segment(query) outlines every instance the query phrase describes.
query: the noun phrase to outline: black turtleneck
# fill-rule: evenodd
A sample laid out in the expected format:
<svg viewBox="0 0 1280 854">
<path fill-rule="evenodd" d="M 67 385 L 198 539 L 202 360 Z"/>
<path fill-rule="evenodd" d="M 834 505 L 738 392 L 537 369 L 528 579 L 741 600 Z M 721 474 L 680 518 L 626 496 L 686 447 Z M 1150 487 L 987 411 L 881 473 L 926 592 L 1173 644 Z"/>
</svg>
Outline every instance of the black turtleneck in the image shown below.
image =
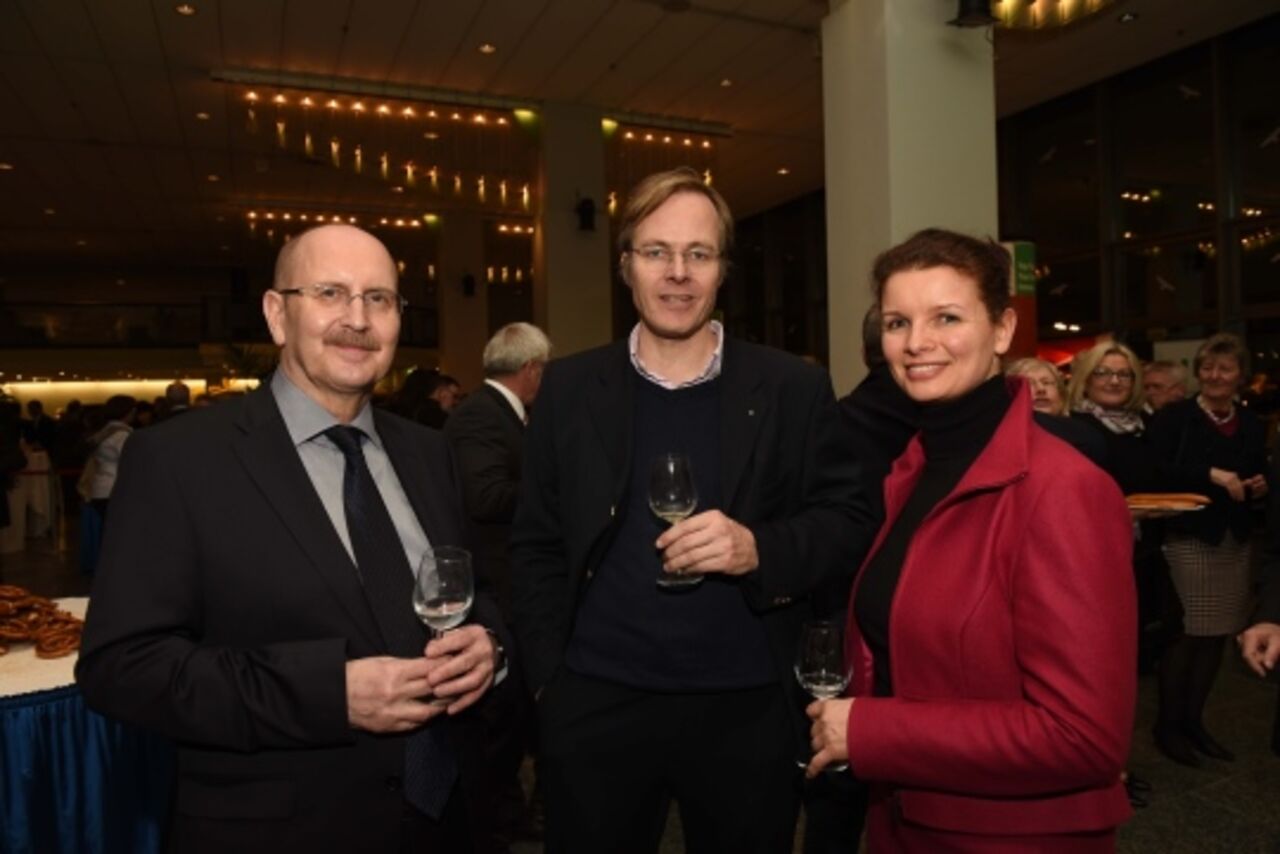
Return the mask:
<svg viewBox="0 0 1280 854">
<path fill-rule="evenodd" d="M 912 492 L 879 548 L 866 567 L 856 592 L 854 609 L 859 628 L 873 655 L 876 696 L 892 696 L 889 641 L 890 611 L 906 554 L 915 533 L 931 510 L 952 491 L 989 441 L 1009 408 L 1011 399 L 1003 377 L 995 376 L 961 398 L 920 407 L 921 435 L 925 464 Z"/>
</svg>

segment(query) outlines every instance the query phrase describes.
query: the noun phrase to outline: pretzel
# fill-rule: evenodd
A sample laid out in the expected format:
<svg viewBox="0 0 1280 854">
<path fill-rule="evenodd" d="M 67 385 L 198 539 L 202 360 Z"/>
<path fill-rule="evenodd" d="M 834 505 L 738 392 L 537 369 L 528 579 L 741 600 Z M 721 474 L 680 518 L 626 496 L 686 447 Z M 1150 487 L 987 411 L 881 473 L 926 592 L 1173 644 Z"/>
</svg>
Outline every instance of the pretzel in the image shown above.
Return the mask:
<svg viewBox="0 0 1280 854">
<path fill-rule="evenodd" d="M 6 643 L 0 642 L 0 657 L 8 653 L 9 647 Z"/>
<path fill-rule="evenodd" d="M 0 585 L 0 600 L 9 599 L 20 599 L 30 595 L 29 591 L 21 587 L 14 585 Z"/>
<path fill-rule="evenodd" d="M 1134 493 L 1126 496 L 1127 502 L 1132 505 L 1180 505 L 1187 504 L 1195 506 L 1211 504 L 1211 500 L 1205 496 L 1193 493 Z"/>
<path fill-rule="evenodd" d="M 59 631 L 47 633 L 36 641 L 35 653 L 38 658 L 49 659 L 62 657 L 70 654 L 78 649 L 80 645 L 80 637 L 78 629 L 68 629 Z"/>
<path fill-rule="evenodd" d="M 18 608 L 12 601 L 8 600 L 0 599 L 0 617 L 12 617 L 18 613 Z"/>
</svg>

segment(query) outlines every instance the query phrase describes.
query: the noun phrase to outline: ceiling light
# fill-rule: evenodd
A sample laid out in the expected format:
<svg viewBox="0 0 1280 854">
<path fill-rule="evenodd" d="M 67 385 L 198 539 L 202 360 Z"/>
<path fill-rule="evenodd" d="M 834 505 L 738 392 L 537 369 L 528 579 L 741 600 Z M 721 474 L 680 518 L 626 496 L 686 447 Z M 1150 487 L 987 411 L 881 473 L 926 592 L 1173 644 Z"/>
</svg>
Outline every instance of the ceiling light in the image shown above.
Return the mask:
<svg viewBox="0 0 1280 854">
<path fill-rule="evenodd" d="M 286 97 L 282 94 L 276 94 L 273 98 L 273 103 L 279 105 L 283 105 L 287 103 Z"/>
<path fill-rule="evenodd" d="M 1118 16 L 1117 21 L 1118 23 L 1123 24 L 1129 23 L 1137 19 L 1137 13 L 1130 11 L 1126 11 Z"/>
<path fill-rule="evenodd" d="M 75 245 L 79 247 L 83 247 L 87 245 L 87 241 L 83 239 L 75 240 Z"/>
<path fill-rule="evenodd" d="M 216 174 L 211 173 L 206 176 L 206 180 L 211 183 L 215 183 L 220 181 L 220 176 Z"/>
<path fill-rule="evenodd" d="M 478 50 L 481 53 L 485 55 L 491 55 L 497 52 L 497 47 L 491 43 L 486 42 L 479 45 Z"/>
<path fill-rule="evenodd" d="M 790 171 L 788 167 L 783 166 L 777 169 L 777 174 L 782 176 L 789 175 Z"/>
<path fill-rule="evenodd" d="M 196 14 L 197 10 L 194 4 L 184 2 L 174 5 L 174 11 L 180 15 L 185 16 L 192 16 Z"/>
<path fill-rule="evenodd" d="M 720 81 L 719 85 L 724 88 L 728 88 L 733 85 L 733 81 L 729 78 L 724 78 Z"/>
<path fill-rule="evenodd" d="M 14 168 L 13 164 L 6 162 L 0 162 L 0 171 L 12 171 Z"/>
<path fill-rule="evenodd" d="M 431 140 L 436 140 L 440 137 L 438 133 L 429 131 L 423 134 L 424 139 Z"/>
<path fill-rule="evenodd" d="M 56 209 L 49 207 L 44 209 L 44 214 L 52 216 L 56 214 Z"/>
<path fill-rule="evenodd" d="M 210 114 L 204 111 L 200 111 L 195 113 L 195 119 L 202 121 L 206 121 L 210 119 Z"/>
<path fill-rule="evenodd" d="M 403 193 L 404 189 L 402 185 L 394 185 L 389 189 L 394 193 Z"/>
<path fill-rule="evenodd" d="M 305 96 L 300 100 L 300 104 L 304 107 L 311 107 L 314 103 L 310 96 Z"/>
</svg>

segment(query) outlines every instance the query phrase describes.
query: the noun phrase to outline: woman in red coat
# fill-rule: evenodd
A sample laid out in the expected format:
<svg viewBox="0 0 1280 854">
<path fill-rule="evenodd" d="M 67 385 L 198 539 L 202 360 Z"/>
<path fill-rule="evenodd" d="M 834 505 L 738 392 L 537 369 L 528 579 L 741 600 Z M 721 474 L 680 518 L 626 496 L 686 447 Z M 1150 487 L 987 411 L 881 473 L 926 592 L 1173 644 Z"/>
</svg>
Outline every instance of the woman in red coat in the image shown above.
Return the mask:
<svg viewBox="0 0 1280 854">
<path fill-rule="evenodd" d="M 849 698 L 816 702 L 809 709 L 815 754 L 809 774 L 847 758 L 855 775 L 873 784 L 866 832 L 872 852 L 1112 851 L 1116 827 L 1131 813 L 1120 776 L 1129 749 L 1135 701 L 1135 597 L 1130 566 L 1131 522 L 1123 497 L 1111 479 L 1071 447 L 1034 424 L 1027 384 L 998 376 L 999 358 L 1009 348 L 1017 318 L 1007 304 L 1008 255 L 999 245 L 940 230 L 926 230 L 880 256 L 872 272 L 883 318 L 883 347 L 895 380 L 921 406 L 922 428 L 885 481 L 886 520 L 851 595 L 847 641 L 853 672 Z"/>
</svg>

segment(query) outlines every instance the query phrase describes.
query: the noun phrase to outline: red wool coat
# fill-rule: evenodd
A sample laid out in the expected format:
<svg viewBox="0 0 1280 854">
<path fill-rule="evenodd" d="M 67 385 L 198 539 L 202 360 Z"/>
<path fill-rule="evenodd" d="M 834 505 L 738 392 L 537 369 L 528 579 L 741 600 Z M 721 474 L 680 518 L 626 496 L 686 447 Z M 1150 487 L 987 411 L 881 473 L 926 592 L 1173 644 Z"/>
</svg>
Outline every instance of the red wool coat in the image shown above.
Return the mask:
<svg viewBox="0 0 1280 854">
<path fill-rule="evenodd" d="M 927 515 L 909 546 L 890 610 L 892 697 L 873 698 L 873 660 L 850 610 L 847 641 L 854 672 L 847 740 L 853 773 L 873 784 L 867 839 L 873 852 L 1106 851 L 1114 848 L 1114 830 L 1131 812 L 1119 777 L 1129 750 L 1136 694 L 1136 606 L 1131 564 L 1132 537 L 1129 511 L 1113 480 L 1065 443 L 1034 425 L 1026 384 L 1013 383 L 1015 400 L 993 437 L 952 492 Z M 885 483 L 886 519 L 876 549 L 904 505 L 925 464 L 918 436 L 895 464 Z"/>
</svg>

